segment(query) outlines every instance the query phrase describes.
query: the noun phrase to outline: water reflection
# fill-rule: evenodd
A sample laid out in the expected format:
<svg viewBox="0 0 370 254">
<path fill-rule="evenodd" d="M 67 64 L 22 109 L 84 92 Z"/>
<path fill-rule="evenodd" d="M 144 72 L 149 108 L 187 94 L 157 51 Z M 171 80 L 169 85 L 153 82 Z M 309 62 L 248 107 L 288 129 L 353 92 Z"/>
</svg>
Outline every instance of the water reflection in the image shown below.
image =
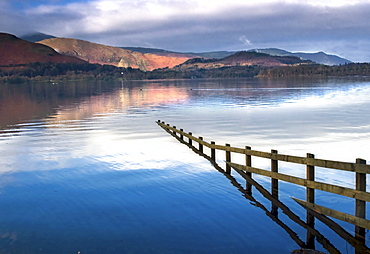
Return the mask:
<svg viewBox="0 0 370 254">
<path fill-rule="evenodd" d="M 279 203 L 266 198 L 250 183 L 251 193 L 240 184 L 234 185 L 243 192 L 242 196 L 206 161 L 179 144 L 157 127 L 155 121 L 160 119 L 215 140 L 217 144 L 229 142 L 234 146 L 252 145 L 252 149 L 266 151 L 277 148 L 281 153 L 299 155 L 313 152 L 320 158 L 352 161 L 359 156 L 368 159 L 368 141 L 370 136 L 368 110 L 370 104 L 369 83 L 365 80 L 294 80 L 237 79 L 233 80 L 199 80 L 139 81 L 110 83 L 104 82 L 0 86 L 0 204 L 3 208 L 0 214 L 0 251 L 18 253 L 25 249 L 30 253 L 39 253 L 41 247 L 51 253 L 56 253 L 55 243 L 66 253 L 102 253 L 145 252 L 148 245 L 154 253 L 194 252 L 237 253 L 252 251 L 286 253 L 300 246 L 310 245 L 310 241 L 305 238 L 306 228 L 288 220 Z M 325 182 L 338 181 L 345 187 L 353 178 L 324 171 Z M 326 200 L 346 209 L 354 209 L 346 201 L 324 196 Z M 290 208 L 289 193 L 279 186 L 280 201 Z M 298 170 L 280 165 L 281 171 L 299 175 Z M 295 208 L 290 210 L 301 218 L 306 218 L 306 212 Z M 342 252 L 345 248 L 336 246 L 337 240 L 328 239 Z M 253 161 L 255 167 L 263 167 L 263 162 Z M 271 183 L 263 179 L 259 183 L 264 186 Z M 271 193 L 276 200 L 277 193 Z"/>
<path fill-rule="evenodd" d="M 243 195 L 247 199 L 251 201 L 251 204 L 263 210 L 267 216 L 288 233 L 288 234 L 297 244 L 301 249 L 293 251 L 292 253 L 302 253 L 302 249 L 310 249 L 315 250 L 315 239 L 319 243 L 331 254 L 339 254 L 342 252 L 319 231 L 315 227 L 315 218 L 317 218 L 341 237 L 354 247 L 354 253 L 370 253 L 370 248 L 366 247 L 365 235 L 365 229 L 361 228 L 363 232 L 359 235 L 353 236 L 338 224 L 326 216 L 308 208 L 304 207 L 307 211 L 305 222 L 289 208 L 289 207 L 279 200 L 278 179 L 272 179 L 271 184 L 271 193 L 255 180 L 253 179 L 249 173 L 241 171 L 236 168 L 233 169 L 246 180 L 246 187 L 239 183 L 237 179 L 233 177 L 227 169 L 223 169 L 214 159 L 213 155 L 210 156 L 203 152 L 203 148 L 201 145 L 197 148 L 190 142 L 186 142 L 182 136 L 179 136 L 174 132 L 164 129 L 166 131 L 172 136 L 176 138 L 179 142 L 187 146 L 199 155 L 205 158 L 213 165 L 216 170 L 224 175 Z M 306 237 L 306 241 L 301 240 L 298 233 L 297 233 L 279 218 L 279 209 L 291 220 L 300 226 L 307 230 Z M 271 210 L 267 209 L 264 205 L 253 196 L 252 186 L 266 199 L 271 202 Z"/>
<path fill-rule="evenodd" d="M 105 115 L 120 109 L 127 110 L 144 109 L 147 107 L 157 107 L 170 104 L 186 102 L 189 96 L 186 89 L 179 90 L 175 86 L 171 85 L 163 87 L 156 83 L 148 83 L 137 87 L 130 83 L 119 89 L 117 84 L 97 82 L 89 82 L 75 83 L 71 83 L 51 85 L 50 84 L 0 85 L 0 129 L 4 129 L 8 126 L 14 125 L 30 121 L 34 119 L 52 118 L 53 121 L 70 121 L 86 119 L 95 115 Z"/>
</svg>

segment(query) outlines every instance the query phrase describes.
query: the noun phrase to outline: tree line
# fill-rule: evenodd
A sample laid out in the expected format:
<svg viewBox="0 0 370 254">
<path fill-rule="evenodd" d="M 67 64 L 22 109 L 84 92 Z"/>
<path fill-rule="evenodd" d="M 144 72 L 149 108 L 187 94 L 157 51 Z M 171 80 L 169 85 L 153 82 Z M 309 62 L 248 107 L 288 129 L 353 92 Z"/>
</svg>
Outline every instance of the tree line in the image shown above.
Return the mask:
<svg viewBox="0 0 370 254">
<path fill-rule="evenodd" d="M 207 78 L 226 78 L 249 77 L 278 77 L 301 76 L 319 76 L 323 77 L 328 76 L 370 76 L 370 63 L 353 63 L 335 66 L 329 66 L 317 64 L 309 64 L 292 66 L 276 67 L 250 66 L 227 66 L 219 68 L 209 69 L 196 68 L 186 69 L 166 68 L 149 71 L 143 71 L 138 69 L 117 67 L 110 65 L 104 65 L 84 63 L 83 64 L 75 63 L 31 63 L 27 65 L 17 66 L 8 66 L 5 68 L 0 67 L 0 82 L 7 83 L 15 83 L 35 81 L 68 80 L 88 79 L 113 80 L 121 79 L 130 80 L 163 79 L 184 79 Z"/>
<path fill-rule="evenodd" d="M 317 64 L 307 65 L 288 66 L 263 69 L 259 72 L 258 76 L 263 77 L 279 77 L 302 76 L 318 76 L 322 77 L 337 76 L 370 76 L 370 63 L 348 63 L 348 64 L 332 66 L 322 65 Z"/>
</svg>

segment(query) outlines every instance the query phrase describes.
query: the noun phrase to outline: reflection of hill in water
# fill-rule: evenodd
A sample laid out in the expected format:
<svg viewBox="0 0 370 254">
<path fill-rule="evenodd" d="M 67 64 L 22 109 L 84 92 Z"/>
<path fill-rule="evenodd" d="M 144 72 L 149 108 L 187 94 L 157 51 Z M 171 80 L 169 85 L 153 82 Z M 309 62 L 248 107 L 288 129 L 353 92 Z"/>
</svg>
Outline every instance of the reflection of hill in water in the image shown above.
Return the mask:
<svg viewBox="0 0 370 254">
<path fill-rule="evenodd" d="M 154 83 L 135 86 L 117 84 L 120 86 L 115 86 L 111 83 L 83 82 L 51 85 L 51 84 L 0 85 L 0 129 L 5 129 L 10 126 L 38 119 L 48 118 L 52 121 L 58 121 L 79 120 L 97 115 L 106 114 L 115 110 L 128 110 L 135 107 L 149 107 L 163 105 L 180 102 L 186 100 L 188 96 L 185 90 L 180 90 L 170 85 L 163 88 Z"/>
<path fill-rule="evenodd" d="M 98 114 L 105 114 L 117 110 L 127 110 L 144 107 L 152 107 L 187 101 L 191 97 L 201 97 L 208 98 L 217 104 L 221 103 L 220 98 L 226 101 L 228 97 L 239 100 L 241 105 L 248 105 L 253 106 L 255 102 L 259 103 L 261 96 L 269 103 L 274 104 L 283 99 L 292 99 L 293 94 L 298 96 L 301 92 L 306 94 L 312 85 L 316 86 L 312 93 L 321 92 L 316 88 L 321 82 L 325 86 L 332 85 L 328 80 L 308 79 L 259 79 L 245 79 L 245 83 L 239 81 L 243 79 L 197 80 L 134 81 L 122 83 L 89 81 L 85 82 L 71 82 L 55 84 L 47 84 L 43 83 L 8 85 L 4 84 L 0 86 L 0 129 L 5 129 L 9 126 L 34 120 L 50 117 L 57 121 L 82 119 Z M 263 94 L 257 90 L 264 88 Z M 295 86 L 299 83 L 300 87 Z"/>
</svg>

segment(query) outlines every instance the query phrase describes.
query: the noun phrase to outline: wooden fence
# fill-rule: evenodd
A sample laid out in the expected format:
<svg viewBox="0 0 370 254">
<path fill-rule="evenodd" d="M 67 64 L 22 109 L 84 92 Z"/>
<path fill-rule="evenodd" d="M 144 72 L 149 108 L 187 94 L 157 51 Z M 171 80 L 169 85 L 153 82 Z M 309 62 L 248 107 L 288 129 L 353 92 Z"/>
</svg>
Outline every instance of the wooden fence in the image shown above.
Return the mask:
<svg viewBox="0 0 370 254">
<path fill-rule="evenodd" d="M 298 203 L 306 209 L 320 215 L 326 215 L 355 225 L 355 238 L 365 243 L 365 230 L 370 228 L 370 220 L 366 220 L 366 202 L 370 202 L 370 193 L 366 191 L 366 175 L 370 173 L 370 165 L 367 165 L 365 160 L 361 159 L 357 159 L 355 163 L 316 159 L 313 154 L 309 154 L 305 157 L 295 156 L 280 154 L 274 149 L 270 153 L 260 151 L 252 150 L 251 147 L 239 148 L 233 147 L 229 144 L 221 145 L 217 145 L 214 141 L 208 142 L 204 141 L 203 137 L 194 137 L 191 132 L 187 133 L 180 129 L 165 123 L 158 120 L 157 124 L 181 141 L 195 148 L 197 142 L 197 151 L 204 154 L 204 147 L 210 148 L 210 160 L 216 163 L 216 150 L 225 152 L 225 173 L 230 176 L 232 168 L 245 179 L 251 179 L 252 173 L 266 176 L 271 178 L 271 184 L 272 196 L 278 198 L 278 182 L 279 180 L 306 187 L 306 201 L 292 198 Z M 355 200 L 355 215 L 348 214 L 315 204 L 315 190 L 319 190 L 336 194 L 352 198 Z M 355 189 L 353 189 L 336 185 L 315 181 L 315 167 L 319 167 L 354 172 Z M 285 174 L 279 173 L 278 161 L 306 165 L 306 178 L 301 178 Z M 252 156 L 271 160 L 271 166 L 270 170 L 261 169 L 252 167 Z M 238 164 L 231 161 L 232 153 L 245 154 L 245 165 Z M 247 181 L 247 190 L 252 187 Z"/>
</svg>

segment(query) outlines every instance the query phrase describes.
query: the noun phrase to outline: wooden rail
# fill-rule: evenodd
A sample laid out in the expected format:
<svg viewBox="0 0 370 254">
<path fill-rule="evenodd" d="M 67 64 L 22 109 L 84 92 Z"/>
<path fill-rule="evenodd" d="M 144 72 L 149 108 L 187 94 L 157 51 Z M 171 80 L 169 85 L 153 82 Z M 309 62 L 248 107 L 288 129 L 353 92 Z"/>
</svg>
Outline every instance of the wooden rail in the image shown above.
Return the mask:
<svg viewBox="0 0 370 254">
<path fill-rule="evenodd" d="M 210 149 L 210 157 L 212 161 L 216 162 L 216 150 L 225 151 L 226 168 L 225 171 L 230 176 L 232 168 L 244 178 L 252 176 L 252 173 L 266 176 L 271 178 L 273 196 L 277 199 L 278 194 L 277 190 L 279 180 L 306 187 L 306 201 L 295 199 L 294 200 L 305 208 L 319 214 L 324 214 L 331 217 L 348 222 L 355 225 L 355 234 L 358 239 L 365 242 L 365 229 L 370 229 L 370 221 L 366 219 L 366 202 L 370 202 L 370 193 L 366 191 L 366 175 L 370 173 L 370 165 L 367 165 L 365 160 L 357 158 L 356 163 L 352 163 L 320 159 L 314 158 L 314 154 L 309 154 L 305 157 L 295 156 L 280 154 L 275 150 L 268 152 L 256 151 L 247 146 L 243 148 L 232 147 L 230 144 L 218 145 L 213 141 L 209 142 L 204 141 L 203 137 L 194 137 L 191 132 L 187 133 L 180 129 L 165 123 L 158 120 L 157 124 L 172 135 L 176 137 L 190 146 L 195 148 L 195 142 L 198 143 L 198 152 L 203 153 L 205 146 Z M 355 200 L 355 215 L 347 214 L 315 204 L 315 190 L 320 190 L 356 199 Z M 319 167 L 354 172 L 355 176 L 355 189 L 340 186 L 321 182 L 315 181 L 315 167 Z M 284 174 L 278 172 L 278 162 L 280 161 L 304 165 L 306 166 L 306 178 L 301 178 Z M 271 160 L 271 166 L 270 170 L 261 169 L 252 167 L 252 156 Z M 232 152 L 246 155 L 246 164 L 243 165 L 231 162 Z M 247 189 L 251 187 L 247 181 Z"/>
</svg>

